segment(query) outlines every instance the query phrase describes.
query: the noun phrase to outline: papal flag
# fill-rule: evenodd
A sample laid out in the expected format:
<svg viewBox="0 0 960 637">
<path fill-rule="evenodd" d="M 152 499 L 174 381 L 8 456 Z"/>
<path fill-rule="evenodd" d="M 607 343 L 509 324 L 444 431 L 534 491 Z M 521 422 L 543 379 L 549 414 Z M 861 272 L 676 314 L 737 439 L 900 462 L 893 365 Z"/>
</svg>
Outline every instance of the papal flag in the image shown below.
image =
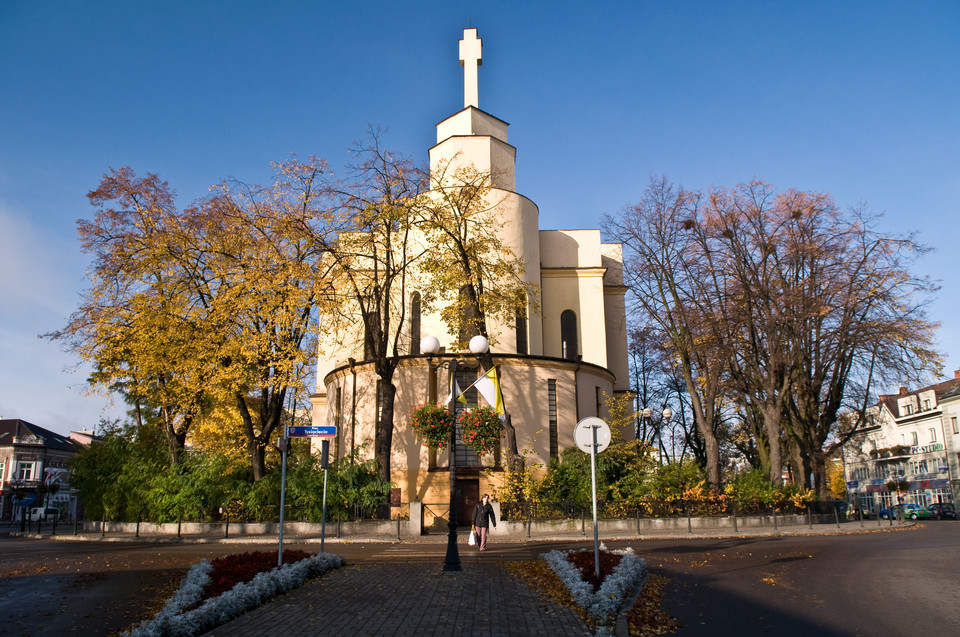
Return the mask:
<svg viewBox="0 0 960 637">
<path fill-rule="evenodd" d="M 437 404 L 443 406 L 448 406 L 454 398 L 454 396 L 458 396 L 457 400 L 461 400 L 459 399 L 462 398 L 462 394 L 456 381 L 456 379 L 453 379 L 453 386 L 450 393 L 445 399 L 442 403 Z"/>
<path fill-rule="evenodd" d="M 503 399 L 497 372 L 497 368 L 495 365 L 483 375 L 478 378 L 471 386 L 464 390 L 464 393 L 472 387 L 476 387 L 479 392 L 498 415 L 504 415 Z M 464 394 L 462 392 L 458 398 L 461 402 L 465 402 Z"/>
</svg>

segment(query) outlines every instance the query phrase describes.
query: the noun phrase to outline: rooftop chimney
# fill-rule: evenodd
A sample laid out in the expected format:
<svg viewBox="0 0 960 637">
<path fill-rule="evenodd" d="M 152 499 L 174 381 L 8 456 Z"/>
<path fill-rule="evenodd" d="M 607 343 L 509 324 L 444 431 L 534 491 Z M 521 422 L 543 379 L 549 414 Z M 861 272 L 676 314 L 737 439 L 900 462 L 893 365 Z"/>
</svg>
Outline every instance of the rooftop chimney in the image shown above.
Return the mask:
<svg viewBox="0 0 960 637">
<path fill-rule="evenodd" d="M 954 372 L 954 378 L 956 379 L 960 379 L 960 369 L 959 369 Z"/>
<path fill-rule="evenodd" d="M 902 386 L 899 389 L 899 396 L 904 396 L 908 394 L 909 393 L 907 388 Z"/>
</svg>

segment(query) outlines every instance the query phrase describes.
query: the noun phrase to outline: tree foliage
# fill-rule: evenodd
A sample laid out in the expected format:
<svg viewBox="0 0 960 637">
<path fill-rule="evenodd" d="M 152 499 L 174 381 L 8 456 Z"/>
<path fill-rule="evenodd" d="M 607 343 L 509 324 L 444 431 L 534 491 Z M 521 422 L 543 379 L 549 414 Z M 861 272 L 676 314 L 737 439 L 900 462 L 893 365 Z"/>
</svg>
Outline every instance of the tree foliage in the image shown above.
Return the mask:
<svg viewBox="0 0 960 637">
<path fill-rule="evenodd" d="M 708 479 L 714 488 L 719 484 L 718 410 L 727 401 L 740 407 L 739 447 L 756 457 L 773 484 L 779 482 L 785 457 L 802 476 L 814 475 L 814 484 L 823 496 L 826 488 L 825 456 L 844 440 L 845 433 L 838 434 L 839 414 L 845 409 L 863 410 L 877 379 L 898 375 L 914 378 L 937 369 L 939 360 L 933 348 L 934 325 L 926 315 L 926 302 L 935 287 L 929 280 L 912 275 L 909 266 L 926 250 L 911 236 L 895 236 L 879 232 L 877 220 L 862 209 L 842 212 L 826 194 L 812 192 L 778 191 L 759 181 L 702 193 L 678 188 L 663 179 L 652 181 L 642 201 L 610 222 L 626 246 L 625 276 L 635 291 L 636 311 L 656 325 L 683 374 L 698 430 L 706 443 Z"/>
<path fill-rule="evenodd" d="M 326 166 L 313 157 L 305 163 L 294 159 L 274 165 L 275 179 L 271 187 L 261 188 L 234 181 L 222 182 L 209 197 L 183 209 L 176 208 L 171 187 L 151 173 L 141 179 L 130 169 L 111 170 L 88 196 L 96 209 L 93 219 L 77 222 L 83 249 L 93 256 L 89 287 L 65 329 L 50 335 L 96 366 L 91 381 L 95 386 L 120 390 L 131 403 L 157 411 L 166 436 L 171 464 L 179 462 L 189 431 L 218 405 L 233 403 L 242 422 L 249 460 L 256 478 L 264 477 L 264 448 L 280 424 L 288 392 L 302 390 L 301 381 L 316 352 L 314 311 L 329 283 L 323 257 L 337 225 L 320 181 Z"/>
</svg>

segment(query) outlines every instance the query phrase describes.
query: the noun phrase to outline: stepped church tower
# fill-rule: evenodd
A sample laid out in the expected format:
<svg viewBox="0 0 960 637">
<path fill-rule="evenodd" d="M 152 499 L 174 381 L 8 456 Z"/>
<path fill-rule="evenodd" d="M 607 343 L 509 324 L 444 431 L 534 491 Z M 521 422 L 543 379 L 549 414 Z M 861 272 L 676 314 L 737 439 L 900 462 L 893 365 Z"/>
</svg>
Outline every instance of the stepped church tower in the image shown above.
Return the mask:
<svg viewBox="0 0 960 637">
<path fill-rule="evenodd" d="M 429 151 L 430 167 L 435 183 L 437 171 L 466 166 L 490 175 L 498 232 L 525 265 L 524 279 L 535 285 L 541 298 L 527 317 L 511 325 L 487 325 L 488 331 L 496 335 L 491 350 L 499 375 L 504 404 L 516 430 L 518 449 L 531 455 L 528 461 L 545 465 L 573 443 L 575 424 L 584 417 L 607 415 L 603 398 L 628 391 L 627 342 L 621 244 L 602 243 L 599 229 L 540 230 L 538 205 L 516 191 L 515 148 L 508 143 L 508 124 L 479 108 L 477 67 L 481 64 L 481 42 L 475 29 L 466 29 L 460 44 L 460 60 L 464 70 L 464 108 L 436 125 L 437 143 Z M 419 293 L 409 289 L 405 300 L 407 321 L 401 359 L 394 377 L 396 390 L 391 472 L 403 502 L 449 503 L 449 453 L 445 448 L 435 453 L 418 444 L 408 424 L 413 409 L 450 387 L 447 369 L 431 370 L 426 357 L 420 353 L 420 337 L 437 336 L 444 351 L 433 362 L 456 355 L 467 364 L 474 360 L 469 352 L 454 353 L 446 327 L 437 316 L 420 312 Z M 364 457 L 372 457 L 375 420 L 377 416 L 377 377 L 360 341 L 355 347 L 325 348 L 318 363 L 318 392 L 312 396 L 314 425 L 337 426 L 337 435 L 331 444 L 331 454 L 340 458 L 366 443 Z M 479 458 L 463 444 L 457 444 L 456 485 L 459 519 L 465 520 L 479 494 L 490 491 L 504 476 L 506 464 L 499 451 Z M 477 378 L 477 370 L 460 366 L 456 383 L 464 388 Z"/>
</svg>

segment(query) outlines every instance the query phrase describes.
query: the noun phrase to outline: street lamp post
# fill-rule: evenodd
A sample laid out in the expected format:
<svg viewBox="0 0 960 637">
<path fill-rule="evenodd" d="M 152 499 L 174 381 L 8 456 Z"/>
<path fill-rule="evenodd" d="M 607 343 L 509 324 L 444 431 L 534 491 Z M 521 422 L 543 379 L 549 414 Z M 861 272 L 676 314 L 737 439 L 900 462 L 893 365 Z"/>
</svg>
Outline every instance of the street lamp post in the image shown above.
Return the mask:
<svg viewBox="0 0 960 637">
<path fill-rule="evenodd" d="M 427 362 L 430 369 L 435 370 L 445 367 L 449 370 L 451 391 L 448 406 L 448 410 L 454 422 L 450 437 L 450 494 L 447 549 L 443 567 L 444 572 L 457 572 L 462 570 L 457 543 L 456 480 L 456 445 L 457 431 L 455 418 L 457 397 L 452 389 L 456 387 L 455 379 L 458 367 L 463 363 L 455 358 L 433 364 L 432 356 L 439 354 L 440 348 L 439 340 L 432 336 L 428 336 L 421 340 L 421 351 L 427 355 Z M 489 350 L 489 342 L 485 337 L 478 335 L 471 339 L 469 345 L 470 350 L 477 358 Z"/>
<path fill-rule="evenodd" d="M 663 454 L 659 454 L 661 458 L 666 452 L 664 444 L 663 446 L 662 433 L 663 425 L 670 420 L 673 414 L 672 410 L 667 407 L 663 409 L 661 416 L 662 416 L 659 433 L 660 447 Z M 642 420 L 646 423 L 645 426 L 650 425 L 652 416 L 652 410 L 648 407 L 640 411 Z M 639 454 L 640 448 L 640 425 L 638 420 L 636 431 L 636 437 L 638 441 L 637 449 Z M 673 446 L 672 435 L 671 437 L 672 444 L 671 446 L 673 452 Z"/>
</svg>

